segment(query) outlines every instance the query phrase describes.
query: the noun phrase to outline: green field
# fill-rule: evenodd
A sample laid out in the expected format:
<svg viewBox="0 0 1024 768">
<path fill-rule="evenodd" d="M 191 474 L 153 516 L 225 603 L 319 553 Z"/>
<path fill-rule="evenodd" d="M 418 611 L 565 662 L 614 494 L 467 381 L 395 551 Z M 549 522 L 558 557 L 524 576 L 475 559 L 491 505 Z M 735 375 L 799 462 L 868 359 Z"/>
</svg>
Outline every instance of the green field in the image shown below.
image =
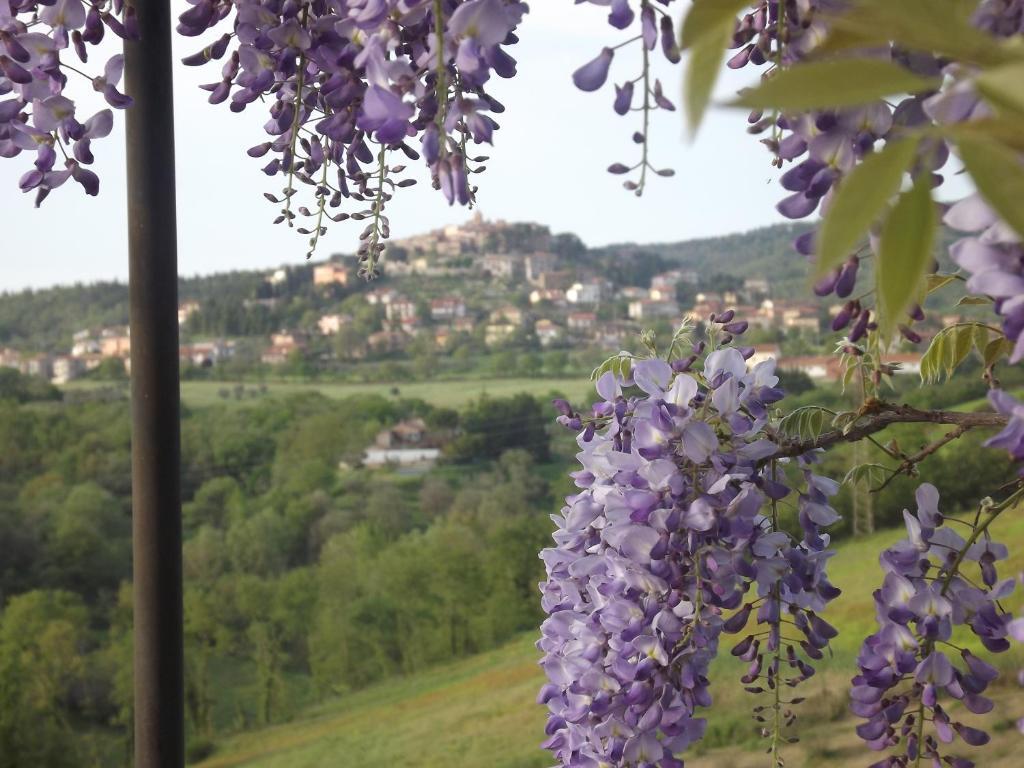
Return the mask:
<svg viewBox="0 0 1024 768">
<path fill-rule="evenodd" d="M 552 765 L 549 757 L 537 747 L 543 739 L 544 710 L 533 702 L 541 682 L 533 636 L 524 637 L 494 651 L 410 677 L 391 680 L 351 695 L 323 703 L 292 722 L 261 731 L 239 734 L 223 741 L 201 768 L 392 768 L 541 768 Z M 872 589 L 881 581 L 877 552 L 903 535 L 901 531 L 887 531 L 841 547 L 830 568 L 834 582 L 845 590 L 826 614 L 843 632 L 834 644 L 835 659 L 819 665 L 820 672 L 799 689 L 808 700 L 797 709 L 803 723 L 800 743 L 788 749 L 787 766 L 864 766 L 880 758 L 867 754 L 853 732 L 855 722 L 846 715 L 846 691 L 859 641 L 873 629 Z M 715 669 L 713 689 L 716 700 L 705 742 L 687 762 L 688 768 L 763 768 L 767 764 L 748 712 L 754 700 L 740 690 L 738 667 L 728 655 Z M 1012 723 L 1024 713 L 1024 699 L 1009 676 L 991 690 L 1000 706 L 983 720 L 994 737 L 981 763 L 985 768 L 1007 768 L 1021 764 L 1012 756 L 1024 743 Z M 1009 543 L 1016 556 L 1000 573 L 1011 576 L 1024 566 L 1024 514 L 1009 511 L 996 527 L 996 538 Z M 1019 647 L 1001 657 L 1000 665 L 1009 672 L 1024 663 L 1024 653 Z M 1023 600 L 1016 596 L 1010 607 L 1019 609 Z"/>
<path fill-rule="evenodd" d="M 241 404 L 255 402 L 262 397 L 283 397 L 296 394 L 315 392 L 337 399 L 363 394 L 380 394 L 388 397 L 419 398 L 437 406 L 460 407 L 484 394 L 494 397 L 504 397 L 524 392 L 538 396 L 547 396 L 555 391 L 576 400 L 586 398 L 592 390 L 592 386 L 585 376 L 558 378 L 512 378 L 432 381 L 395 384 L 383 383 L 340 383 L 308 381 L 265 381 L 265 392 L 260 392 L 261 385 L 256 382 L 244 382 L 246 395 L 239 400 L 234 397 L 235 382 L 210 381 L 183 381 L 181 385 L 182 400 L 187 406 L 196 408 L 219 404 Z M 107 385 L 103 382 L 75 382 L 64 387 L 69 391 L 94 389 Z M 221 390 L 227 390 L 231 396 L 224 398 Z"/>
</svg>

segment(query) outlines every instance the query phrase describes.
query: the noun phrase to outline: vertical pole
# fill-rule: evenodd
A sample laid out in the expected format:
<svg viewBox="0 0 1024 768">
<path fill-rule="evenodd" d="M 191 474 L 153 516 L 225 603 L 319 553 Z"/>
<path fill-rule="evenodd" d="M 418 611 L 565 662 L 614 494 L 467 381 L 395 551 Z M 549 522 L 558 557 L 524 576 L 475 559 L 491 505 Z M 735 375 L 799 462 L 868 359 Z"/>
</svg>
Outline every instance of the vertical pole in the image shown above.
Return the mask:
<svg viewBox="0 0 1024 768">
<path fill-rule="evenodd" d="M 133 563 L 134 607 L 134 768 L 181 768 L 184 764 L 184 687 L 181 531 L 177 272 L 170 0 L 137 0 L 135 4 L 141 40 L 125 42 L 125 85 L 135 104 L 127 110 L 126 129 L 131 339 Z"/>
</svg>

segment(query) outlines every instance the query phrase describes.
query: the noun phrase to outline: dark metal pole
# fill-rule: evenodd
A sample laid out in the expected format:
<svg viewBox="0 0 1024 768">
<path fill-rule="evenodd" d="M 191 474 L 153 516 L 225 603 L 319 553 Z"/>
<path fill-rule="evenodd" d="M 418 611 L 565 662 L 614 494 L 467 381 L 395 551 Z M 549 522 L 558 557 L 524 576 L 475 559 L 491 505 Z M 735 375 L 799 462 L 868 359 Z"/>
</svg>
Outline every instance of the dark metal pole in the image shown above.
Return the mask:
<svg viewBox="0 0 1024 768">
<path fill-rule="evenodd" d="M 184 764 L 184 687 L 181 529 L 177 272 L 170 0 L 136 0 L 135 7 L 141 40 L 125 43 L 125 84 L 135 104 L 126 111 L 126 130 L 130 284 L 131 351 L 134 628 L 134 768 L 181 768 Z"/>
</svg>

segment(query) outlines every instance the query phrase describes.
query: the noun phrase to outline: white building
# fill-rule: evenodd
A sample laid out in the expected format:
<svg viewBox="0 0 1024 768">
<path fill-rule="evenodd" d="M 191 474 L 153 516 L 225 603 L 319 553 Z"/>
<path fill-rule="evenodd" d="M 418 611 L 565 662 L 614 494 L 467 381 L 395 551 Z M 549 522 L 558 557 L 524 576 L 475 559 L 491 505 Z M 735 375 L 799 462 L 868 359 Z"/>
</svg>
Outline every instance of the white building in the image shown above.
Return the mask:
<svg viewBox="0 0 1024 768">
<path fill-rule="evenodd" d="M 567 290 L 565 295 L 567 300 L 571 303 L 578 304 L 595 304 L 601 301 L 603 293 L 601 281 L 595 280 L 593 281 L 575 283 Z"/>
<path fill-rule="evenodd" d="M 534 332 L 541 346 L 547 347 L 561 339 L 563 334 L 562 328 L 549 319 L 540 319 L 535 323 Z"/>
<path fill-rule="evenodd" d="M 378 468 L 392 466 L 400 468 L 426 470 L 433 466 L 440 457 L 441 451 L 437 448 L 367 448 L 363 461 L 365 467 Z"/>
<path fill-rule="evenodd" d="M 352 316 L 345 314 L 328 314 L 320 317 L 318 321 L 318 327 L 322 335 L 330 335 L 339 333 L 342 327 L 352 322 Z"/>
<path fill-rule="evenodd" d="M 430 308 L 431 318 L 436 321 L 451 320 L 466 316 L 466 306 L 464 301 L 458 297 L 441 297 L 430 302 Z"/>
<path fill-rule="evenodd" d="M 646 320 L 659 317 L 676 317 L 680 315 L 680 311 L 678 305 L 675 301 L 661 301 L 650 299 L 644 299 L 630 302 L 628 308 L 628 315 L 631 319 L 638 320 Z"/>
</svg>

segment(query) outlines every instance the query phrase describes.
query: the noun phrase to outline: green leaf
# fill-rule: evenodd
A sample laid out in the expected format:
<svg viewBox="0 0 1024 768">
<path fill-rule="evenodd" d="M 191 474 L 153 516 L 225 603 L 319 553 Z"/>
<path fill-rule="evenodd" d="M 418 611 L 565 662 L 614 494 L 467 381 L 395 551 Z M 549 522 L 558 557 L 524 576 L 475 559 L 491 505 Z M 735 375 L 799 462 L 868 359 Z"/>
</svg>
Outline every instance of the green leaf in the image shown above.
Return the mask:
<svg viewBox="0 0 1024 768">
<path fill-rule="evenodd" d="M 880 152 L 869 155 L 842 180 L 838 187 L 820 232 L 816 272 L 820 276 L 844 260 L 873 223 L 877 220 L 899 189 L 904 174 L 913 161 L 917 150 L 918 142 L 909 140 L 889 141 Z"/>
<path fill-rule="evenodd" d="M 961 138 L 959 145 L 961 158 L 981 194 L 1007 224 L 1013 228 L 1019 235 L 1024 236 L 1024 168 L 1018 153 L 998 143 L 974 139 Z"/>
<path fill-rule="evenodd" d="M 1014 346 L 1005 336 L 999 336 L 988 343 L 982 352 L 982 354 L 986 367 L 991 367 L 1003 357 L 1008 357 L 1013 350 Z"/>
<path fill-rule="evenodd" d="M 719 22 L 717 29 L 712 29 L 695 41 L 690 50 L 686 67 L 684 85 L 684 101 L 689 129 L 691 136 L 696 135 L 704 116 L 722 67 L 725 50 L 734 28 L 734 20 L 731 15 L 728 19 Z"/>
<path fill-rule="evenodd" d="M 915 93 L 936 88 L 941 81 L 936 78 L 923 78 L 894 63 L 878 59 L 851 58 L 802 63 L 781 71 L 765 80 L 757 87 L 742 93 L 732 104 L 745 107 L 789 111 L 802 111 L 861 105 L 895 94 Z"/>
<path fill-rule="evenodd" d="M 911 189 L 902 193 L 882 229 L 876 268 L 876 281 L 878 320 L 883 340 L 889 338 L 895 325 L 903 318 L 911 304 L 919 294 L 924 277 L 931 260 L 936 227 L 936 209 L 931 196 L 931 174 L 922 174 Z"/>
<path fill-rule="evenodd" d="M 975 83 L 978 89 L 987 100 L 998 108 L 1024 115 L 1024 62 L 1016 62 L 1011 64 L 983 71 L 975 78 Z"/>
<path fill-rule="evenodd" d="M 995 38 L 979 30 L 971 24 L 970 17 L 977 4 L 976 0 L 855 0 L 844 7 L 843 12 L 829 15 L 825 25 L 831 30 L 828 39 L 818 48 L 819 52 L 832 52 L 883 45 L 888 47 L 894 40 L 901 48 L 932 53 L 938 53 L 959 61 L 985 66 L 1021 59 L 1021 51 L 1010 43 Z"/>
<path fill-rule="evenodd" d="M 935 383 L 941 380 L 944 368 L 943 364 L 945 353 L 946 336 L 945 332 L 941 331 L 934 336 L 921 360 L 920 367 L 920 376 L 923 384 Z"/>
<path fill-rule="evenodd" d="M 926 290 L 929 295 L 941 289 L 952 282 L 964 279 L 958 275 L 937 273 L 927 275 Z"/>
<path fill-rule="evenodd" d="M 989 342 L 989 329 L 983 325 L 979 324 L 973 327 L 972 340 L 972 346 L 982 355 L 984 355 L 984 351 L 987 347 Z"/>
<path fill-rule="evenodd" d="M 710 35 L 717 38 L 720 29 L 728 22 L 730 35 L 734 28 L 737 14 L 743 9 L 750 6 L 749 0 L 694 0 L 692 5 L 683 22 L 680 37 L 680 50 L 686 50 L 692 47 L 699 41 Z"/>
<path fill-rule="evenodd" d="M 966 326 L 958 328 L 956 333 L 952 334 L 952 339 L 953 343 L 949 346 L 948 351 L 949 357 L 947 365 L 947 378 L 951 377 L 953 373 L 968 356 L 974 344 L 974 326 Z"/>
<path fill-rule="evenodd" d="M 841 379 L 841 390 L 844 394 L 852 382 L 858 370 L 858 362 L 856 357 L 851 355 L 843 355 L 842 359 L 844 367 Z"/>
<path fill-rule="evenodd" d="M 989 340 L 989 329 L 980 323 L 963 323 L 943 328 L 935 335 L 921 360 L 920 375 L 923 383 L 936 383 L 952 377 L 956 370 L 968 356 L 972 349 L 976 349 L 984 357 L 991 344 Z"/>
<path fill-rule="evenodd" d="M 591 380 L 595 381 L 601 377 L 604 373 L 611 371 L 624 380 L 628 375 L 631 369 L 633 356 L 629 353 L 623 351 L 608 358 L 593 370 L 591 376 Z"/>
<path fill-rule="evenodd" d="M 834 412 L 821 406 L 811 405 L 798 408 L 786 416 L 779 422 L 778 429 L 781 434 L 785 436 L 800 439 L 814 439 L 820 435 L 824 427 L 826 415 L 834 415 Z"/>
<path fill-rule="evenodd" d="M 994 303 L 991 298 L 983 296 L 974 296 L 968 295 L 960 298 L 955 306 L 984 305 Z"/>
<path fill-rule="evenodd" d="M 866 463 L 853 466 L 847 473 L 842 480 L 842 484 L 850 486 L 859 484 L 863 484 L 869 487 L 879 486 L 893 471 L 886 466 L 876 463 Z"/>
<path fill-rule="evenodd" d="M 1024 152 L 1024 120 L 1005 117 L 993 117 L 956 125 L 940 126 L 941 133 L 958 143 L 966 139 L 972 139 L 984 141 L 993 141 L 1020 152 Z"/>
</svg>

